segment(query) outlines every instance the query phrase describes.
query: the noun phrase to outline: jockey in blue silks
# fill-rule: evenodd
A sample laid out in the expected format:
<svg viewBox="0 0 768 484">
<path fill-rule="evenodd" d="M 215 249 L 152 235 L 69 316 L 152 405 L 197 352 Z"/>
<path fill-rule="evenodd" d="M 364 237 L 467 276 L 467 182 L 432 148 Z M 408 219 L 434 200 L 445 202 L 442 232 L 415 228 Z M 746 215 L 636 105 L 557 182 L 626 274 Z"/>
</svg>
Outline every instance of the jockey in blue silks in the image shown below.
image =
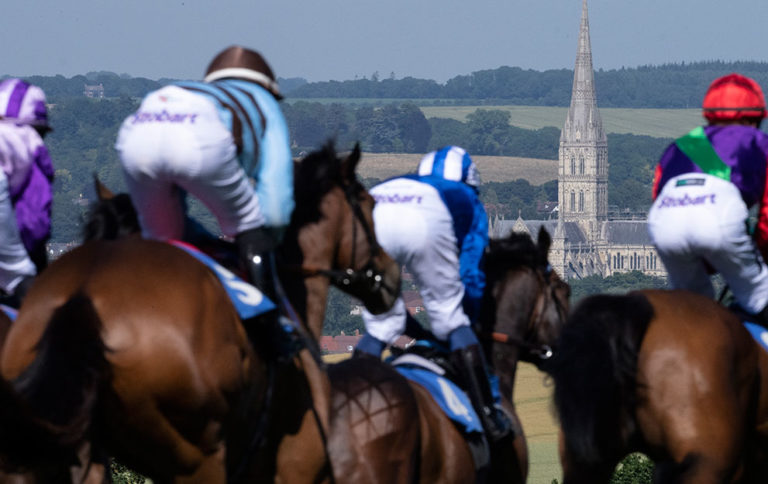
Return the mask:
<svg viewBox="0 0 768 484">
<path fill-rule="evenodd" d="M 127 118 L 122 124 L 116 144 L 129 190 L 138 213 L 144 236 L 155 239 L 192 239 L 201 228 L 186 217 L 185 195 L 189 193 L 201 200 L 217 219 L 222 233 L 235 239 L 242 260 L 252 281 L 270 297 L 274 296 L 268 271 L 268 257 L 279 242 L 293 210 L 293 162 L 290 150 L 287 125 L 278 102 L 282 98 L 273 71 L 259 53 L 241 46 L 232 46 L 222 51 L 211 61 L 203 82 L 179 82 L 150 93 L 144 98 L 138 111 Z"/>
<path fill-rule="evenodd" d="M 433 334 L 440 340 L 448 342 L 452 359 L 468 388 L 469 396 L 491 438 L 495 441 L 509 433 L 510 423 L 501 410 L 495 407 L 483 354 L 471 324 L 478 319 L 485 283 L 485 276 L 481 266 L 484 252 L 488 244 L 488 225 L 486 213 L 478 195 L 480 180 L 475 164 L 465 150 L 456 146 L 448 146 L 424 156 L 419 165 L 418 174 L 394 178 L 372 188 L 370 192 L 376 201 L 374 212 L 374 224 L 378 241 L 388 254 L 412 273 L 420 291 Z M 407 309 L 401 296 L 390 311 L 376 316 L 363 310 L 367 333 L 356 347 L 357 354 L 371 354 L 379 358 L 385 344 L 393 343 L 405 330 Z"/>
</svg>

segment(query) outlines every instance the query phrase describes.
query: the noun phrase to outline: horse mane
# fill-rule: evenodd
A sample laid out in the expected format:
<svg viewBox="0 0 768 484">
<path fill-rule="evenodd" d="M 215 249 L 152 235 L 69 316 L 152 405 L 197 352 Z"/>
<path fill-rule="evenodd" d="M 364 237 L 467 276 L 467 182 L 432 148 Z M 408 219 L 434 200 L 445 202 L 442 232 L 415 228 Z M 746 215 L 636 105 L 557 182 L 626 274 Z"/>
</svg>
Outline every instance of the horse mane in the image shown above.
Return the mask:
<svg viewBox="0 0 768 484">
<path fill-rule="evenodd" d="M 603 462 L 617 450 L 616 442 L 627 443 L 636 430 L 631 416 L 638 402 L 635 383 L 640 347 L 654 313 L 653 306 L 642 293 L 634 292 L 626 295 L 595 295 L 587 297 L 576 307 L 563 328 L 554 357 L 545 369 L 555 381 L 554 401 L 558 410 L 561 426 L 572 451 L 579 461 L 594 464 Z"/>
<path fill-rule="evenodd" d="M 311 221 L 319 219 L 320 215 L 319 207 L 321 199 L 335 186 L 341 184 L 342 178 L 341 160 L 337 156 L 333 140 L 329 140 L 321 149 L 312 152 L 294 165 L 294 194 L 295 206 L 293 216 L 296 220 Z"/>
<path fill-rule="evenodd" d="M 125 193 L 121 193 L 106 199 L 101 198 L 92 204 L 87 215 L 82 234 L 84 241 L 97 240 L 114 240 L 141 231 L 136 210 L 129 195 Z"/>
<path fill-rule="evenodd" d="M 537 266 L 546 264 L 546 254 L 543 255 L 543 261 L 539 248 L 534 242 L 530 235 L 525 233 L 512 232 L 508 237 L 499 239 L 491 239 L 485 255 L 485 268 L 486 274 L 490 280 L 492 280 L 509 270 L 519 267 L 525 267 L 536 268 Z"/>
</svg>

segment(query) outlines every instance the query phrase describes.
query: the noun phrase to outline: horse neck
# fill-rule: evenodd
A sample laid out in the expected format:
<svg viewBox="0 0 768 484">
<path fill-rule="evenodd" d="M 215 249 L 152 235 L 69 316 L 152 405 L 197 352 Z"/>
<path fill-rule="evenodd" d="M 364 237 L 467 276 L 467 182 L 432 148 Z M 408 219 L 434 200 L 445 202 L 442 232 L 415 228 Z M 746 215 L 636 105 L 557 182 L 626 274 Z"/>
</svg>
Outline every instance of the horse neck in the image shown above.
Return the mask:
<svg viewBox="0 0 768 484">
<path fill-rule="evenodd" d="M 497 350 L 491 352 L 494 358 L 493 363 L 500 381 L 501 392 L 508 398 L 512 399 L 517 364 L 521 358 L 523 349 L 520 343 L 526 340 L 539 298 L 539 287 L 534 274 L 527 270 L 507 271 L 505 276 L 498 281 L 489 285 L 489 289 L 495 293 L 494 332 L 510 338 L 510 343 L 493 342 Z M 502 356 L 497 358 L 497 354 Z"/>
<path fill-rule="evenodd" d="M 336 241 L 334 239 L 336 221 L 323 216 L 319 221 L 292 227 L 286 235 L 286 241 L 281 248 L 280 256 L 283 263 L 292 269 L 281 271 L 281 280 L 290 301 L 301 319 L 318 342 L 321 337 L 330 283 L 328 276 L 312 273 L 319 270 L 327 271 L 334 267 L 334 262 Z"/>
</svg>

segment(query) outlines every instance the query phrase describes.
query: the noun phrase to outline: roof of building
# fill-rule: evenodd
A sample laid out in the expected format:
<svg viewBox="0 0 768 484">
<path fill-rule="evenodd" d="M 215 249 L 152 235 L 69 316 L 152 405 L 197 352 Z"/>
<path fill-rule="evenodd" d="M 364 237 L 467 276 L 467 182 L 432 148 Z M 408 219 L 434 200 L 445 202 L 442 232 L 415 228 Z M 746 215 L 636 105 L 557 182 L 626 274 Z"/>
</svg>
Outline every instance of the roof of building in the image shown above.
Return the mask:
<svg viewBox="0 0 768 484">
<path fill-rule="evenodd" d="M 602 227 L 601 238 L 612 245 L 653 245 L 647 230 L 647 222 L 643 220 L 618 220 L 605 222 Z"/>
</svg>

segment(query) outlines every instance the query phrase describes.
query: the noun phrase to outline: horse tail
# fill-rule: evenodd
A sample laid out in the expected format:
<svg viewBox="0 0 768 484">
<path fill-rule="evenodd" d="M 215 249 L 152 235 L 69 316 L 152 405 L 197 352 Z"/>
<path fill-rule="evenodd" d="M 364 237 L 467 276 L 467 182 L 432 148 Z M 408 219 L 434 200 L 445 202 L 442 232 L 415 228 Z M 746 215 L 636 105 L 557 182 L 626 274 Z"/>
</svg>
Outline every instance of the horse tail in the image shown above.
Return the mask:
<svg viewBox="0 0 768 484">
<path fill-rule="evenodd" d="M 634 413 L 636 406 L 637 384 L 636 380 L 638 357 L 641 344 L 654 313 L 653 308 L 647 299 L 639 292 L 626 295 L 599 295 L 588 297 L 574 311 L 564 327 L 552 365 L 548 370 L 555 382 L 554 399 L 568 450 L 576 461 L 595 465 L 625 450 L 636 428 Z"/>
<path fill-rule="evenodd" d="M 71 458 L 90 430 L 93 412 L 102 384 L 111 380 L 111 367 L 105 356 L 107 349 L 101 337 L 102 323 L 89 297 L 78 293 L 55 311 L 36 347 L 37 353 L 35 360 L 12 384 L 13 392 L 9 391 L 10 385 L 5 381 L 0 392 L 0 406 L 4 407 L 3 416 L 0 420 L 1 452 L 12 466 L 29 467 L 44 462 L 58 461 Z"/>
</svg>

